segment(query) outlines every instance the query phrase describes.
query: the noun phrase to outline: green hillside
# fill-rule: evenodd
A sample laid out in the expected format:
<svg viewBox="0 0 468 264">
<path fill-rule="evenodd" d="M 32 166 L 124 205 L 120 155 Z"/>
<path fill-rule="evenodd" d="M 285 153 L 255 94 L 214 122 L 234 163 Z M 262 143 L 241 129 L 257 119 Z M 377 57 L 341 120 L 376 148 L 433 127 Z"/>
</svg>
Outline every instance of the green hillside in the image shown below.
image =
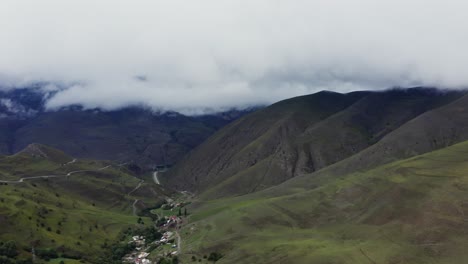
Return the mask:
<svg viewBox="0 0 468 264">
<path fill-rule="evenodd" d="M 16 263 L 30 263 L 34 251 L 38 262 L 54 263 L 78 261 L 90 263 L 119 263 L 126 252 L 134 252 L 124 257 L 134 262 L 137 255 L 144 252 L 151 261 L 165 263 L 210 262 L 229 263 L 468 263 L 468 254 L 463 250 L 467 244 L 468 222 L 464 215 L 468 213 L 468 96 L 465 91 L 442 91 L 425 87 L 405 90 L 397 89 L 378 92 L 359 92 L 344 94 L 325 92 L 289 99 L 242 117 L 218 131 L 167 171 L 143 174 L 135 164 L 120 164 L 104 161 L 77 159 L 63 152 L 41 144 L 31 144 L 15 155 L 0 157 L 0 264 L 6 257 L 19 259 Z M 146 227 L 153 229 L 151 243 L 144 248 L 127 250 L 129 237 Z M 156 242 L 168 230 L 171 242 Z M 144 127 L 145 121 L 137 126 L 152 132 L 152 127 Z M 119 146 L 111 151 L 117 155 L 122 153 Z M 156 129 L 154 136 L 161 138 Z"/>
<path fill-rule="evenodd" d="M 255 178 L 254 182 L 261 183 L 261 178 L 273 155 L 280 152 L 281 148 L 288 148 L 292 139 L 296 137 L 306 128 L 315 124 L 344 109 L 364 96 L 367 92 L 352 93 L 347 95 L 330 92 L 318 92 L 320 93 L 285 100 L 241 118 L 223 128 L 194 150 L 169 171 L 165 179 L 169 185 L 179 189 L 206 190 L 234 175 L 255 166 L 262 166 L 259 172 L 251 176 Z M 278 184 L 290 176 L 279 172 L 276 178 L 271 175 L 264 184 Z M 234 191 L 242 192 L 247 186 L 242 185 Z"/>
<path fill-rule="evenodd" d="M 378 167 L 370 170 L 339 176 L 334 175 L 332 169 L 324 169 L 316 173 L 299 177 L 267 190 L 234 198 L 228 198 L 195 204 L 191 209 L 190 223 L 181 232 L 184 243 L 185 258 L 189 260 L 192 255 L 199 257 L 215 252 L 225 255 L 216 263 L 430 263 L 468 263 L 468 253 L 465 249 L 468 244 L 468 227 L 466 215 L 468 211 L 468 141 L 443 149 Z M 334 166 L 342 166 L 348 161 L 344 161 Z"/>
<path fill-rule="evenodd" d="M 355 161 L 364 168 L 369 164 L 377 165 L 390 161 L 387 157 L 398 159 L 434 150 L 467 139 L 463 124 L 457 131 L 456 122 L 462 121 L 467 114 L 459 109 L 461 104 L 457 100 L 466 101 L 468 98 L 461 98 L 465 92 L 443 91 L 426 88 L 415 88 L 404 90 L 390 90 L 379 92 L 363 92 L 344 94 L 325 92 L 289 99 L 243 117 L 217 132 L 178 163 L 164 176 L 166 184 L 177 189 L 196 192 L 206 199 L 212 199 L 255 192 L 281 183 L 292 178 L 319 170 L 352 156 L 369 160 L 366 162 Z M 415 119 L 429 115 L 425 120 L 436 120 L 432 127 L 437 128 L 445 122 L 444 118 L 439 117 L 440 109 L 448 109 L 449 114 L 455 110 L 460 111 L 451 116 L 453 125 L 445 130 L 454 129 L 454 133 L 435 130 L 432 135 L 441 137 L 450 136 L 450 140 L 441 141 L 437 144 L 432 144 L 433 136 L 426 136 L 424 126 L 419 124 L 407 130 L 411 133 L 418 133 L 420 146 L 428 146 L 420 151 L 417 147 L 411 155 L 397 155 L 399 151 L 404 151 L 404 145 L 413 143 L 403 136 L 398 136 L 391 142 L 395 155 L 386 156 L 387 148 L 380 151 L 379 158 L 374 159 L 372 155 L 356 155 L 363 151 L 377 148 L 381 142 L 388 142 L 389 137 L 411 125 Z"/>
<path fill-rule="evenodd" d="M 15 155 L 2 157 L 0 161 L 0 242 L 15 241 L 19 255 L 14 258 L 28 260 L 32 258 L 31 249 L 35 249 L 38 264 L 48 258 L 44 252 L 51 250 L 59 255 L 65 256 L 91 263 L 96 263 L 98 257 L 105 251 L 106 247 L 115 243 L 126 229 L 145 225 L 152 226 L 152 220 L 144 217 L 138 222 L 137 212 L 162 202 L 169 193 L 148 180 L 144 181 L 136 177 L 122 165 L 102 161 L 84 160 L 74 160 L 62 152 L 42 145 L 34 144 Z M 30 177 L 47 176 L 36 178 Z"/>
</svg>

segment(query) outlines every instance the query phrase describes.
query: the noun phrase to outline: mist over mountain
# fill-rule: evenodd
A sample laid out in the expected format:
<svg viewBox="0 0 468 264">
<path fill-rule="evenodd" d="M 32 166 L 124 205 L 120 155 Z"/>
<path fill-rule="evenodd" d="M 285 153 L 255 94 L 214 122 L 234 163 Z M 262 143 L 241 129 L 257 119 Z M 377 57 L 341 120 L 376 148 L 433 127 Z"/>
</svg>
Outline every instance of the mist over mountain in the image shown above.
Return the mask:
<svg viewBox="0 0 468 264">
<path fill-rule="evenodd" d="M 25 86 L 35 82 L 47 82 L 62 85 L 46 104 L 47 108 L 53 109 L 78 104 L 87 109 L 99 108 L 113 110 L 132 105 L 145 105 L 156 111 L 174 111 L 188 115 L 218 112 L 258 105 L 267 105 L 284 99 L 325 90 L 344 92 L 360 90 L 380 90 L 392 87 L 434 86 L 444 88 L 462 88 L 468 86 L 468 78 L 464 70 L 468 66 L 465 51 L 468 41 L 466 34 L 466 3 L 457 0 L 441 1 L 436 0 L 390 1 L 353 0 L 344 2 L 316 1 L 242 1 L 222 1 L 206 0 L 204 4 L 175 1 L 167 2 L 127 1 L 78 1 L 70 3 L 54 0 L 29 3 L 9 0 L 0 3 L 0 33 L 5 41 L 0 46 L 0 82 L 13 87 Z"/>
<path fill-rule="evenodd" d="M 110 111 L 98 109 L 84 109 L 79 105 L 73 105 L 53 110 L 46 108 L 47 101 L 52 95 L 50 91 L 45 90 L 44 85 L 39 84 L 35 86 L 12 89 L 0 92 L 0 154 L 14 154 L 32 143 L 41 143 L 60 149 L 77 158 L 87 158 L 111 160 L 136 163 L 146 170 L 158 165 L 168 165 L 172 164 L 222 126 L 253 110 L 232 110 L 208 115 L 186 116 L 176 112 L 156 112 L 148 107 L 140 106 L 130 106 Z"/>
<path fill-rule="evenodd" d="M 0 236 L 0 264 L 164 264 L 207 263 L 422 264 L 468 264 L 468 118 L 468 2 L 460 0 L 344 0 L 202 0 L 198 1 L 98 0 L 0 0 Z"/>
</svg>

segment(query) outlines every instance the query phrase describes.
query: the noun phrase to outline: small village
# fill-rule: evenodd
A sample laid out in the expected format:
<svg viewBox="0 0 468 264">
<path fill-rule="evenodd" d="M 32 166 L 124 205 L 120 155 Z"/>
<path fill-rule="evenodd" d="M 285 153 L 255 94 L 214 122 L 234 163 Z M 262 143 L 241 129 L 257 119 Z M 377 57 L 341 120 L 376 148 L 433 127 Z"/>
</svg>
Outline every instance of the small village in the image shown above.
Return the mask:
<svg viewBox="0 0 468 264">
<path fill-rule="evenodd" d="M 185 204 L 175 203 L 168 203 L 160 207 L 164 210 L 171 212 L 168 216 L 158 216 L 158 221 L 155 221 L 155 227 L 160 234 L 161 232 L 161 238 L 149 242 L 145 236 L 141 235 L 132 236 L 127 243 L 135 246 L 134 250 L 130 253 L 126 255 L 122 258 L 123 263 L 146 264 L 158 263 L 156 261 L 163 258 L 176 258 L 180 252 L 180 238 L 178 231 L 183 223 L 181 207 Z M 178 215 L 171 213 L 175 212 L 178 208 Z M 186 215 L 186 210 L 184 210 L 184 215 Z"/>
</svg>

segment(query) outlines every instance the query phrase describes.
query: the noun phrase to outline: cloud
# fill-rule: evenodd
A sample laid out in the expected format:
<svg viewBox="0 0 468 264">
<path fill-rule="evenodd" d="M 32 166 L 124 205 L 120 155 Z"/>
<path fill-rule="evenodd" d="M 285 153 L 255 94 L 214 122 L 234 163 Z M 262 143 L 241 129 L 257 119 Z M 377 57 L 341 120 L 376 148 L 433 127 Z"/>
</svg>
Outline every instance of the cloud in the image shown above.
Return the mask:
<svg viewBox="0 0 468 264">
<path fill-rule="evenodd" d="M 8 115 L 13 115 L 18 118 L 21 117 L 29 117 L 34 116 L 37 112 L 36 110 L 32 109 L 30 109 L 18 103 L 6 98 L 1 98 L 0 101 L 0 118 L 4 118 L 10 116 Z"/>
<path fill-rule="evenodd" d="M 98 107 L 111 109 L 132 105 L 144 105 L 159 110 L 173 110 L 188 113 L 198 113 L 228 108 L 270 103 L 281 99 L 322 90 L 346 91 L 368 89 L 380 89 L 396 86 L 428 85 L 449 88 L 468 87 L 468 50 L 468 18 L 465 13 L 468 4 L 458 0 L 392 0 L 375 1 L 371 0 L 326 1 L 312 0 L 263 0 L 142 1 L 45 0 L 41 1 L 6 0 L 0 2 L 0 79 L 5 87 L 39 81 L 54 82 L 66 87 L 48 101 L 47 106 L 51 109 L 71 104 L 81 104 L 88 108 Z"/>
</svg>

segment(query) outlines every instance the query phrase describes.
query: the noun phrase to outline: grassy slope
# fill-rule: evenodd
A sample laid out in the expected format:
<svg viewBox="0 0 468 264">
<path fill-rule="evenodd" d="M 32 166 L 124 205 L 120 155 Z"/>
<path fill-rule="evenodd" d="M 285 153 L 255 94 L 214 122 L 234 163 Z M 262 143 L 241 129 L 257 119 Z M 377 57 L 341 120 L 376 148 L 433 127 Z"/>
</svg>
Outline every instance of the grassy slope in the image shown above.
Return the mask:
<svg viewBox="0 0 468 264">
<path fill-rule="evenodd" d="M 421 154 L 446 147 L 462 141 L 468 140 L 468 96 L 464 96 L 459 99 L 442 107 L 431 110 L 411 120 L 392 132 L 388 134 L 377 143 L 351 157 L 345 163 L 333 168 L 333 174 L 345 174 L 350 171 L 363 170 L 371 168 L 379 165 Z"/>
<path fill-rule="evenodd" d="M 267 169 L 262 161 L 268 159 L 289 147 L 291 140 L 301 133 L 309 126 L 321 121 L 335 113 L 342 110 L 361 98 L 367 93 L 354 93 L 346 95 L 328 92 L 322 92 L 311 95 L 298 97 L 280 102 L 241 118 L 225 127 L 198 147 L 181 161 L 178 166 L 171 169 L 165 179 L 169 185 L 174 186 L 179 189 L 206 190 L 222 182 L 233 175 L 258 164 L 262 166 L 261 171 Z M 270 182 L 257 179 L 257 183 L 262 184 L 266 186 L 284 181 L 284 174 L 277 174 L 278 178 L 270 177 Z M 241 190 L 246 186 L 241 186 L 237 191 Z"/>
<path fill-rule="evenodd" d="M 137 223 L 137 217 L 132 214 L 132 205 L 135 199 L 141 200 L 136 207 L 151 206 L 163 198 L 162 191 L 148 180 L 136 191 L 127 196 L 141 181 L 123 168 L 113 166 L 103 170 L 78 173 L 65 178 L 36 179 L 17 184 L 0 185 L 0 241 L 15 240 L 22 247 L 29 247 L 33 244 L 38 248 L 54 248 L 61 252 L 77 254 L 91 258 L 102 252 L 101 246 L 106 240 L 110 245 L 122 230 Z M 76 170 L 96 170 L 110 164 L 106 162 L 79 160 L 75 163 L 63 166 L 53 160 L 31 156 L 23 152 L 13 156 L 7 156 L 0 160 L 0 169 L 1 175 L 9 175 L 9 179 L 38 175 L 59 174 Z M 150 224 L 150 220 L 146 218 L 145 223 Z"/>
<path fill-rule="evenodd" d="M 202 193 L 203 198 L 208 199 L 245 194 L 276 185 L 293 177 L 319 170 L 354 155 L 378 142 L 390 133 L 414 118 L 425 112 L 450 103 L 462 96 L 464 92 L 450 92 L 444 93 L 431 89 L 411 89 L 407 90 L 392 90 L 374 93 L 342 94 L 321 93 L 290 99 L 276 104 L 240 119 L 216 133 L 173 168 L 166 177 L 169 184 L 177 188 L 193 190 Z"/>
<path fill-rule="evenodd" d="M 388 164 L 368 171 L 337 177 L 325 170 L 316 175 L 300 177 L 293 181 L 256 194 L 204 203 L 194 210 L 190 223 L 182 232 L 185 253 L 193 251 L 203 255 L 216 250 L 226 255 L 219 263 L 413 263 L 467 263 L 468 253 L 465 249 L 468 244 L 467 232 L 468 196 L 468 141 L 441 150 Z M 185 254 L 186 259 L 192 254 Z"/>
</svg>

